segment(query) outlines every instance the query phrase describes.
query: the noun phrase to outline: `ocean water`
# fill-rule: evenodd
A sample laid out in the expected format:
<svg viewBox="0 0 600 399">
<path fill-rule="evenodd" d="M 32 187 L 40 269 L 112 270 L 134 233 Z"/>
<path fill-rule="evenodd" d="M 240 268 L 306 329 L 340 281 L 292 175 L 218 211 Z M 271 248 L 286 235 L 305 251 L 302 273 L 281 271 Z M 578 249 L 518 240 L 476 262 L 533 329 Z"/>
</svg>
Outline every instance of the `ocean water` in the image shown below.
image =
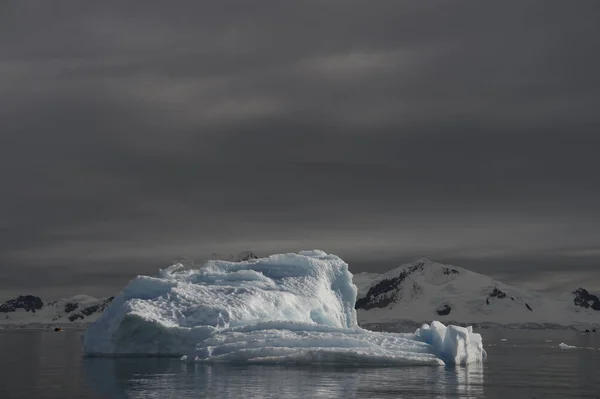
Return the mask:
<svg viewBox="0 0 600 399">
<path fill-rule="evenodd" d="M 600 334 L 567 331 L 481 330 L 489 358 L 482 366 L 448 367 L 367 368 L 324 366 L 246 366 L 185 364 L 177 359 L 161 358 L 84 358 L 81 351 L 81 332 L 0 331 L 0 399 L 99 398 L 245 398 L 447 398 L 600 398 Z M 561 350 L 556 346 L 562 342 L 579 347 L 577 349 Z"/>
</svg>

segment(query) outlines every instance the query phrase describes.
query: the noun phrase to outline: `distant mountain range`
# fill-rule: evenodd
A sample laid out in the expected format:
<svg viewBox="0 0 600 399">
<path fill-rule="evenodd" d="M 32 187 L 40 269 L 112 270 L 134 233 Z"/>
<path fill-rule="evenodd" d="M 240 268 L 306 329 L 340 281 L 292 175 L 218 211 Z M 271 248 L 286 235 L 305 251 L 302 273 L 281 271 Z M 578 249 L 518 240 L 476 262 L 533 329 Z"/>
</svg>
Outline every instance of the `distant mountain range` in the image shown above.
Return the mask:
<svg viewBox="0 0 600 399">
<path fill-rule="evenodd" d="M 530 291 L 505 284 L 486 276 L 459 267 L 440 264 L 426 259 L 421 259 L 401 266 L 383 274 L 369 273 L 354 274 L 354 281 L 359 290 L 356 305 L 359 324 L 366 328 L 391 331 L 436 320 L 446 323 L 472 325 L 483 327 L 503 326 L 517 328 L 555 328 L 600 329 L 600 298 L 581 287 L 558 298 L 551 298 L 539 292 Z M 34 295 L 22 295 L 0 304 L 0 328 L 47 328 L 58 326 L 84 327 L 98 318 L 114 298 L 96 298 L 86 295 L 46 302 Z M 254 253 L 247 251 L 237 255 L 220 256 L 223 260 L 244 261 L 258 258 Z"/>
<path fill-rule="evenodd" d="M 69 298 L 45 302 L 39 297 L 31 295 L 22 295 L 7 301 L 0 305 L 0 328 L 6 328 L 15 326 L 42 327 L 58 326 L 62 325 L 81 326 L 96 320 L 108 306 L 114 297 L 104 298 L 97 298 L 86 295 L 79 295 Z"/>
<path fill-rule="evenodd" d="M 501 326 L 524 328 L 559 328 L 574 327 L 580 329 L 594 329 L 600 327 L 600 299 L 583 288 L 579 288 L 558 298 L 552 298 L 538 292 L 530 291 L 505 284 L 486 276 L 458 267 L 440 264 L 426 259 L 420 260 L 403 265 L 384 274 L 362 273 L 354 275 L 354 281 L 359 290 L 356 306 L 359 323 L 367 328 L 396 330 L 399 325 L 412 325 L 437 320 L 447 323 L 473 325 L 482 327 Z"/>
<path fill-rule="evenodd" d="M 85 328 L 87 324 L 96 320 L 115 297 L 97 298 L 87 295 L 77 295 L 73 297 L 45 302 L 39 297 L 32 295 L 21 295 L 0 304 L 0 328 L 37 328 L 66 327 Z M 224 255 L 220 254 L 213 254 L 212 258 L 235 262 L 240 262 L 259 258 L 251 251 L 244 251 L 237 254 Z M 190 267 L 197 267 L 191 260 L 183 258 L 176 261 Z"/>
</svg>

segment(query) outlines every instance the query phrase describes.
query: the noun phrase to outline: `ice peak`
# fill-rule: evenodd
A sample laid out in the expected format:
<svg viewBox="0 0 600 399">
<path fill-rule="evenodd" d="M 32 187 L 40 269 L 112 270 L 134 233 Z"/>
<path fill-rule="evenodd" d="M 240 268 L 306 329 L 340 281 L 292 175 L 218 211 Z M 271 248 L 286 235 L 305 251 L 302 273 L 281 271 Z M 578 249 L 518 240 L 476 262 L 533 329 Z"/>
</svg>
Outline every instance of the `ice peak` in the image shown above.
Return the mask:
<svg viewBox="0 0 600 399">
<path fill-rule="evenodd" d="M 422 257 L 410 263 L 416 263 L 429 264 L 436 263 L 425 257 Z"/>
</svg>

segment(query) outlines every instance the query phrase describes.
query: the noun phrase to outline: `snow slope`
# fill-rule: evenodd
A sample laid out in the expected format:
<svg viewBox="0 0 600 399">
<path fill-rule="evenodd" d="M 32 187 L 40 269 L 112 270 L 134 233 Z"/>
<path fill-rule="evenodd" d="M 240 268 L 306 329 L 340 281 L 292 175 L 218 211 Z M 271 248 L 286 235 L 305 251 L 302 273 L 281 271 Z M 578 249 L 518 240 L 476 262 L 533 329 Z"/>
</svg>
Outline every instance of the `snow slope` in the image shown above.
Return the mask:
<svg viewBox="0 0 600 399">
<path fill-rule="evenodd" d="M 23 295 L 0 304 L 0 328 L 13 328 L 17 327 L 39 328 L 43 328 L 51 326 L 71 326 L 80 327 L 97 319 L 112 300 L 114 298 L 97 298 L 86 295 L 79 295 L 69 298 L 45 302 L 39 297 L 31 295 Z"/>
<path fill-rule="evenodd" d="M 444 322 L 473 324 L 483 326 L 503 325 L 517 327 L 547 328 L 577 326 L 583 327 L 600 325 L 600 313 L 592 309 L 600 305 L 596 297 L 581 289 L 559 299 L 550 298 L 540 293 L 529 291 L 502 283 L 491 278 L 459 267 L 440 264 L 426 259 L 420 259 L 379 275 L 369 274 L 357 274 L 354 281 L 359 288 L 356 306 L 359 323 L 368 328 L 407 321 L 417 322 L 434 319 L 438 319 Z"/>
<path fill-rule="evenodd" d="M 489 327 L 501 325 L 516 328 L 555 328 L 600 329 L 600 300 L 598 295 L 579 288 L 558 298 L 552 298 L 540 293 L 504 284 L 491 278 L 459 267 L 440 264 L 426 259 L 422 259 L 401 266 L 384 274 L 370 273 L 358 273 L 353 276 L 353 282 L 358 288 L 356 309 L 359 325 L 371 329 L 396 330 L 397 325 L 414 327 L 435 319 L 448 323 Z M 83 328 L 98 318 L 113 298 L 96 298 L 86 295 L 46 302 L 37 296 L 23 295 L 0 304 L 0 328 L 47 328 L 59 325 Z M 248 251 L 237 255 L 219 256 L 224 260 L 235 262 L 256 261 L 257 256 Z"/>
<path fill-rule="evenodd" d="M 368 291 L 369 288 L 373 281 L 381 276 L 381 274 L 364 272 L 362 273 L 353 274 L 353 282 L 357 287 L 359 293 Z"/>
<path fill-rule="evenodd" d="M 84 349 L 87 355 L 183 355 L 188 361 L 213 362 L 277 363 L 286 362 L 324 362 L 397 365 L 414 364 L 418 365 L 463 364 L 482 361 L 485 355 L 480 335 L 468 328 L 449 326 L 436 322 L 423 326 L 414 334 L 395 334 L 371 332 L 360 328 L 357 323 L 355 307 L 357 291 L 346 263 L 338 257 L 318 250 L 290 254 L 282 254 L 239 262 L 216 260 L 207 262 L 201 269 L 187 269 L 179 263 L 161 271 L 157 277 L 139 276 L 133 279 L 113 301 L 100 318 L 89 327 L 84 338 Z"/>
</svg>

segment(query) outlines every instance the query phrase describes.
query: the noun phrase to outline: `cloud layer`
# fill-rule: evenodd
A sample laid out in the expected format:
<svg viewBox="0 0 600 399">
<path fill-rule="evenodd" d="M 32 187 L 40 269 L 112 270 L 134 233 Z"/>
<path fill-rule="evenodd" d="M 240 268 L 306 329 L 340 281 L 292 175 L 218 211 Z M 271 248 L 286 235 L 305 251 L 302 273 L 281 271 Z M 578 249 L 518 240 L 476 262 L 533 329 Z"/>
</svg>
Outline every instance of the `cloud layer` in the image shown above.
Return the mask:
<svg viewBox="0 0 600 399">
<path fill-rule="evenodd" d="M 0 253 L 0 291 L 6 295 L 27 290 L 70 295 L 81 288 L 100 295 L 115 291 L 135 273 L 150 273 L 180 255 L 204 260 L 214 252 L 234 252 L 250 248 L 261 253 L 318 247 L 346 258 L 354 271 L 381 271 L 417 256 L 452 262 L 538 289 L 569 290 L 575 282 L 561 283 L 567 274 L 593 288 L 600 288 L 597 272 L 600 259 L 599 116 L 600 95 L 599 6 L 595 1 L 515 1 L 476 4 L 465 1 L 263 1 L 256 3 L 234 0 L 211 5 L 188 1 L 103 2 L 91 5 L 69 0 L 51 4 L 33 1 L 11 2 L 0 15 L 0 180 L 3 184 Z"/>
</svg>

